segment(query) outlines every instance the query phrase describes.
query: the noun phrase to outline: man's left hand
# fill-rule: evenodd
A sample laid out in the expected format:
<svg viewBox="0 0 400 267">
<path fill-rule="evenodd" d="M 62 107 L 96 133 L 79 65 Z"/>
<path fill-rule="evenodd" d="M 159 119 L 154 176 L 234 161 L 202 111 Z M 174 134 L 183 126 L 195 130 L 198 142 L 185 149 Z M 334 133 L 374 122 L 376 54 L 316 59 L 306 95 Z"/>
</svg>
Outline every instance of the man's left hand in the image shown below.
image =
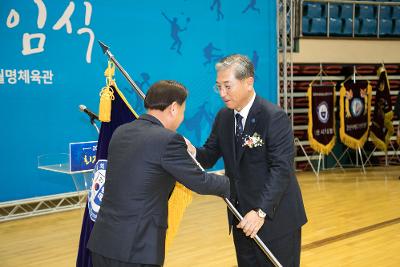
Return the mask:
<svg viewBox="0 0 400 267">
<path fill-rule="evenodd" d="M 241 228 L 246 235 L 247 236 L 251 236 L 249 237 L 254 238 L 257 234 L 257 233 L 264 223 L 265 219 L 258 216 L 257 212 L 253 210 L 252 210 L 246 214 L 243 219 L 237 226 L 237 228 Z"/>
</svg>

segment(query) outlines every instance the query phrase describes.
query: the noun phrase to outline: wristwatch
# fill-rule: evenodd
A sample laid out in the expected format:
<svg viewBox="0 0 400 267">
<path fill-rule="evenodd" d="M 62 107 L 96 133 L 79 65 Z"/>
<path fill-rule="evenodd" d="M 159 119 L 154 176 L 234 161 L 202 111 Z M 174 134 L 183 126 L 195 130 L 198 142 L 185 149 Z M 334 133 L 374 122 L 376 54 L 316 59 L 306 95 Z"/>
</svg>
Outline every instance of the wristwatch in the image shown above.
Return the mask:
<svg viewBox="0 0 400 267">
<path fill-rule="evenodd" d="M 262 209 L 258 208 L 254 210 L 257 212 L 257 213 L 259 217 L 264 219 L 266 216 L 266 214 Z"/>
</svg>

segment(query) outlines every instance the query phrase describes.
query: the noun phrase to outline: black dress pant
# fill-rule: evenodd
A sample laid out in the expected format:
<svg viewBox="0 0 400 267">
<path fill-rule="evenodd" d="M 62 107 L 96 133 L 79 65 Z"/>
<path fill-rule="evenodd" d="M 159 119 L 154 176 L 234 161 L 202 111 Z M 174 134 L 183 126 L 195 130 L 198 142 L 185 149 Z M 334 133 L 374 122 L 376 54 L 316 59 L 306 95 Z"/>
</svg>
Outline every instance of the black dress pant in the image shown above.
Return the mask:
<svg viewBox="0 0 400 267">
<path fill-rule="evenodd" d="M 233 229 L 233 236 L 238 264 L 238 267 L 273 267 L 273 265 L 268 258 L 255 242 L 255 241 L 245 235 L 242 229 L 236 228 L 237 222 L 236 220 Z M 264 243 L 279 262 L 285 267 L 296 267 L 300 266 L 301 235 L 301 228 L 281 237 Z"/>
<path fill-rule="evenodd" d="M 153 265 L 145 264 L 131 263 L 123 262 L 113 259 L 108 258 L 98 254 L 92 252 L 92 258 L 93 266 L 96 267 L 160 267 L 160 265 Z"/>
</svg>

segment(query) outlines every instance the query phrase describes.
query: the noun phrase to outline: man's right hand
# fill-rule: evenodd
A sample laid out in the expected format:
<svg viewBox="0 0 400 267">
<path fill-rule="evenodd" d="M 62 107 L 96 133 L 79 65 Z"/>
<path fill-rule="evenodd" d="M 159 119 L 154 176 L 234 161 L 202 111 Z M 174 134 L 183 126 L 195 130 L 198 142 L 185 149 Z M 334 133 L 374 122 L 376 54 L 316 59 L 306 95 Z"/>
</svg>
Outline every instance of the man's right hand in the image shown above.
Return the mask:
<svg viewBox="0 0 400 267">
<path fill-rule="evenodd" d="M 239 228 L 243 229 L 243 231 L 246 236 L 251 236 L 249 237 L 254 238 L 263 225 L 265 221 L 265 218 L 261 218 L 254 210 L 251 210 L 245 215 L 243 219 L 236 227 Z"/>
</svg>

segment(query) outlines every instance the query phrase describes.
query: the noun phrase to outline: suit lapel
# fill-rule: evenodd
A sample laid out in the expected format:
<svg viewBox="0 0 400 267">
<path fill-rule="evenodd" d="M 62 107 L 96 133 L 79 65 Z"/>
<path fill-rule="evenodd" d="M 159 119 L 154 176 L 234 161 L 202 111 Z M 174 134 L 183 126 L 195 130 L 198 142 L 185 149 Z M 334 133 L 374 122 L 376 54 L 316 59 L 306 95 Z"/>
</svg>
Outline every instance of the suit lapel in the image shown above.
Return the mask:
<svg viewBox="0 0 400 267">
<path fill-rule="evenodd" d="M 234 120 L 233 110 L 230 110 L 229 115 L 229 119 L 227 119 L 228 125 L 227 123 L 228 134 L 227 143 L 228 141 L 228 146 L 231 151 L 227 152 L 231 155 L 233 155 L 233 159 L 235 159 L 236 155 L 235 148 L 235 125 Z"/>
<path fill-rule="evenodd" d="M 255 100 L 249 112 L 248 116 L 246 120 L 245 126 L 243 134 L 243 138 L 247 137 L 248 136 L 252 136 L 254 133 L 255 128 L 258 122 L 258 114 L 260 110 L 261 104 L 260 106 L 259 100 L 260 100 L 258 96 L 256 96 Z M 246 148 L 242 146 L 240 146 L 238 153 L 235 158 L 238 162 L 240 161 L 244 151 Z"/>
</svg>

